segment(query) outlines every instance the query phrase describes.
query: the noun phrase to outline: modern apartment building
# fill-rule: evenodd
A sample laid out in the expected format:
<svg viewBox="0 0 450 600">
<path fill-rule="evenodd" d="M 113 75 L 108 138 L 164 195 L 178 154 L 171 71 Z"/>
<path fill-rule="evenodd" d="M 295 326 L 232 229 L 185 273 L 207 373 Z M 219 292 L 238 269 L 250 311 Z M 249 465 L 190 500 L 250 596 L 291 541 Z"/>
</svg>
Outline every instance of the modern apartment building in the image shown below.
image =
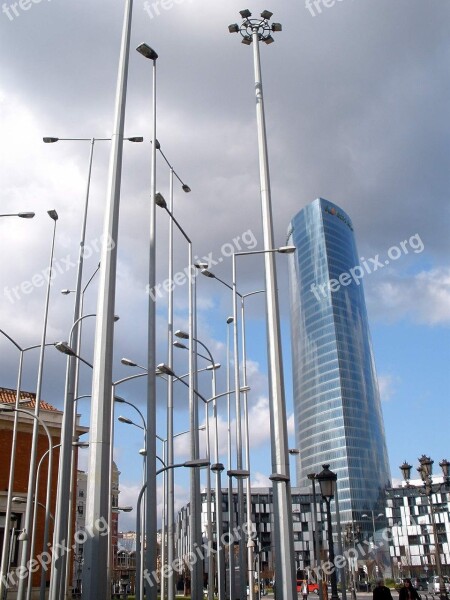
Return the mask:
<svg viewBox="0 0 450 600">
<path fill-rule="evenodd" d="M 273 532 L 274 528 L 273 505 L 273 493 L 272 488 L 252 488 L 251 499 L 251 515 L 257 543 L 255 558 L 258 562 L 254 570 L 259 570 L 261 577 L 269 579 L 273 578 L 275 565 Z M 297 569 L 307 569 L 314 566 L 316 560 L 314 538 L 313 495 L 304 490 L 292 487 L 292 509 L 295 561 Z M 183 560 L 187 557 L 190 551 L 190 505 L 186 504 L 177 514 L 175 535 L 176 557 Z M 236 489 L 233 494 L 233 523 L 237 533 L 234 537 L 234 542 L 231 546 L 227 545 L 228 536 L 224 536 L 224 543 L 226 566 L 228 561 L 229 552 L 233 550 L 238 560 L 238 539 L 240 528 L 236 527 L 238 495 Z M 324 521 L 318 495 L 317 497 L 318 525 L 320 533 L 319 554 L 327 547 L 323 540 L 326 534 L 323 525 Z M 223 523 L 223 532 L 228 532 L 229 521 L 228 490 L 223 488 L 222 493 Z M 207 493 L 202 491 L 202 523 L 203 541 L 207 540 Z M 211 510 L 214 544 L 221 540 L 221 533 L 217 536 L 214 498 L 216 490 L 212 490 Z M 208 561 L 204 560 L 205 585 L 208 578 Z M 179 578 L 180 588 L 183 578 L 181 574 Z"/>
<path fill-rule="evenodd" d="M 362 282 L 367 272 L 364 258 L 357 253 L 353 224 L 350 218 L 341 208 L 320 197 L 300 211 L 290 222 L 287 242 L 296 246 L 296 251 L 290 258 L 291 313 L 294 409 L 296 444 L 300 452 L 297 461 L 297 484 L 302 488 L 308 485 L 307 473 L 320 473 L 323 464 L 328 464 L 337 475 L 341 523 L 355 523 L 367 536 L 372 534 L 372 521 L 361 515 L 384 513 L 384 491 L 390 484 L 390 475 L 382 414 Z"/>
<path fill-rule="evenodd" d="M 428 580 L 437 575 L 436 562 L 436 543 L 440 555 L 443 575 L 450 575 L 450 484 L 444 485 L 441 478 L 436 476 L 433 488 L 432 501 L 436 531 L 436 538 L 433 528 L 430 502 L 428 497 L 420 493 L 423 484 L 420 480 L 412 481 L 412 485 L 387 489 L 386 495 L 386 513 L 391 534 L 390 545 L 390 552 L 393 572 L 398 578 L 407 577 L 421 577 L 425 576 Z"/>
</svg>

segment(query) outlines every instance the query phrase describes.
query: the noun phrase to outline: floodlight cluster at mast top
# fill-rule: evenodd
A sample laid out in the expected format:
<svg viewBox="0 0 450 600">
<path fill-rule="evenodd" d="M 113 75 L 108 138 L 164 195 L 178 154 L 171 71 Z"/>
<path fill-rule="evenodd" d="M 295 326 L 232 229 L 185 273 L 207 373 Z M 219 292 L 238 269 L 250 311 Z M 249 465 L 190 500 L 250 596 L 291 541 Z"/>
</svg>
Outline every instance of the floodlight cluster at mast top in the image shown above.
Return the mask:
<svg viewBox="0 0 450 600">
<path fill-rule="evenodd" d="M 247 8 L 239 12 L 243 20 L 242 24 L 240 26 L 236 23 L 228 26 L 229 33 L 240 33 L 242 37 L 242 43 L 249 45 L 253 42 L 253 33 L 257 32 L 259 41 L 262 41 L 268 44 L 274 43 L 274 39 L 271 34 L 274 32 L 282 31 L 282 25 L 279 23 L 269 23 L 270 18 L 272 17 L 273 13 L 265 9 L 261 14 L 260 18 L 251 18 L 251 13 Z"/>
</svg>

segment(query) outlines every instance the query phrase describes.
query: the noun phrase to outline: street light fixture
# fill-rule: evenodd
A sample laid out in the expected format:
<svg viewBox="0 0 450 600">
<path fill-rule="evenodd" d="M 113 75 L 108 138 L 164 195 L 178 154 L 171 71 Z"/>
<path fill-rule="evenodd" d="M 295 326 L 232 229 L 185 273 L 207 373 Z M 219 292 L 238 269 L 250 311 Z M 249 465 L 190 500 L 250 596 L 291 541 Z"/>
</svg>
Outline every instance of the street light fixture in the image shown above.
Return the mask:
<svg viewBox="0 0 450 600">
<path fill-rule="evenodd" d="M 60 341 L 62 342 L 58 342 L 54 343 L 54 347 L 60 352 L 68 356 L 75 357 L 82 362 L 88 366 L 92 368 L 93 368 L 93 365 L 84 359 L 80 356 L 76 354 L 74 350 L 70 347 L 68 343 L 66 342 Z"/>
<path fill-rule="evenodd" d="M 154 61 L 158 58 L 158 54 L 147 44 L 145 43 L 141 43 L 136 49 L 138 52 L 146 58 Z"/>
<path fill-rule="evenodd" d="M 337 589 L 337 584 L 336 571 L 334 561 L 335 560 L 333 538 L 330 504 L 335 494 L 336 490 L 337 474 L 329 470 L 329 464 L 323 464 L 323 471 L 314 478 L 319 482 L 322 498 L 326 501 L 327 514 L 328 536 L 328 540 L 329 560 L 332 566 L 331 577 L 330 575 L 331 582 L 332 594 L 331 596 L 332 600 L 339 600 Z"/>
<path fill-rule="evenodd" d="M 5 214 L 1 214 L 0 217 L 4 217 L 15 216 L 26 219 L 30 219 L 34 217 L 36 213 L 32 212 L 21 212 L 19 213 L 13 213 Z"/>
</svg>

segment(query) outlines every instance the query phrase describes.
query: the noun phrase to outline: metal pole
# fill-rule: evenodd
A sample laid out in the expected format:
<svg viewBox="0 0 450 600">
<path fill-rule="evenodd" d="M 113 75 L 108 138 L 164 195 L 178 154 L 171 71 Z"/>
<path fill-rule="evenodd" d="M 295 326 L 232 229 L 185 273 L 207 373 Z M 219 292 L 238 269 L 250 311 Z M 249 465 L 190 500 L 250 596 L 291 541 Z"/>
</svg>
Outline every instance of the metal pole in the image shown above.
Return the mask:
<svg viewBox="0 0 450 600">
<path fill-rule="evenodd" d="M 57 548 L 61 544 L 72 545 L 68 535 L 71 529 L 72 485 L 72 459 L 74 454 L 72 444 L 75 419 L 74 410 L 74 400 L 76 396 L 76 389 L 78 360 L 76 356 L 68 356 L 66 370 L 66 383 L 61 434 L 61 447 L 59 461 L 59 470 L 55 516 L 55 525 L 53 539 L 53 546 Z M 90 151 L 88 167 L 88 174 L 80 239 L 73 319 L 73 325 L 69 342 L 70 347 L 79 350 L 80 346 L 80 329 L 82 281 L 84 257 L 84 251 L 91 175 L 95 137 L 90 140 Z M 52 555 L 52 573 L 49 600 L 55 600 L 66 597 L 67 580 L 66 576 L 70 569 L 66 569 L 67 555 L 63 553 L 54 553 Z"/>
<path fill-rule="evenodd" d="M 247 560 L 249 592 L 249 600 L 255 600 L 254 587 L 254 552 L 253 529 L 252 520 L 251 485 L 250 476 L 246 480 L 247 512 L 246 516 L 247 520 Z M 245 448 L 245 453 L 246 461 L 245 468 L 250 474 L 250 461 L 249 430 L 248 399 L 247 391 L 244 391 L 244 426 Z M 246 353 L 245 318 L 245 297 L 241 295 L 241 327 L 243 366 L 243 387 L 247 388 Z M 258 588 L 259 586 L 259 573 L 258 575 Z"/>
<path fill-rule="evenodd" d="M 232 479 L 230 476 L 228 479 L 228 530 L 230 543 L 229 544 L 229 596 L 230 600 L 235 600 L 235 583 L 234 579 L 235 571 L 234 546 L 233 537 L 234 505 Z M 231 392 L 230 377 L 231 373 L 230 362 L 230 334 L 229 327 L 227 327 L 227 430 L 228 452 L 228 471 L 233 468 L 232 461 L 231 424 Z M 234 318 L 227 318 L 227 326 L 234 322 Z"/>
<path fill-rule="evenodd" d="M 90 445 L 87 490 L 86 515 L 86 530 L 93 533 L 87 537 L 84 547 L 83 584 L 82 597 L 86 600 L 105 600 L 108 594 L 108 536 L 102 535 L 104 526 L 110 524 L 109 505 L 109 471 L 111 436 L 111 393 L 114 329 L 114 312 L 121 174 L 122 166 L 123 139 L 132 9 L 132 0 L 126 0 L 116 94 L 115 117 L 109 168 L 109 179 L 104 224 L 104 234 L 101 252 L 101 259 L 96 328 L 94 351 L 90 432 Z"/>
<path fill-rule="evenodd" d="M 196 281 L 194 272 L 192 245 L 189 241 L 189 271 L 190 275 L 189 286 L 188 332 L 190 341 L 189 348 L 189 391 L 190 437 L 190 452 L 191 460 L 199 459 L 198 413 L 198 401 L 195 392 L 197 388 L 195 375 L 196 371 Z M 192 469 L 190 479 L 191 530 L 191 552 L 195 552 L 197 547 L 201 546 L 202 539 L 201 526 L 200 480 L 198 469 Z M 201 560 L 197 560 L 191 570 L 191 600 L 202 600 L 203 590 L 203 565 Z"/>
<path fill-rule="evenodd" d="M 42 548 L 44 552 L 48 550 L 47 544 L 48 540 L 49 521 L 51 517 L 50 509 L 51 493 L 52 465 L 52 451 L 61 445 L 57 444 L 43 454 L 38 464 L 37 468 L 35 494 L 35 502 L 33 520 L 34 524 L 36 521 L 37 503 L 39 486 L 40 470 L 43 461 L 48 454 L 49 456 L 49 462 L 47 476 L 47 482 L 46 499 L 44 507 L 45 511 L 45 526 L 43 543 Z M 46 569 L 41 570 L 40 594 L 39 596 L 40 600 L 45 600 L 46 574 L 47 573 Z M 35 539 L 36 527 L 34 527 L 32 536 L 31 545 L 30 556 L 34 557 Z M 29 577 L 27 593 L 27 600 L 31 599 L 32 587 L 32 581 Z"/>
<path fill-rule="evenodd" d="M 5 520 L 5 532 L 10 529 L 6 525 L 11 521 L 12 505 L 12 498 L 14 494 L 15 462 L 17 451 L 17 435 L 19 414 L 16 410 L 14 414 L 14 418 L 12 439 L 7 498 Z M 7 596 L 7 591 L 6 576 L 9 570 L 10 544 L 10 535 L 5 535 L 3 540 L 2 555 L 0 574 L 0 599 L 5 600 Z M 17 342 L 4 331 L 0 329 L 0 333 L 4 335 L 20 352 L 19 365 L 17 379 L 16 391 L 15 408 L 20 408 L 21 382 L 22 378 L 24 353 L 29 350 L 33 349 L 40 348 L 40 345 L 35 345 L 22 349 Z M 45 344 L 49 346 L 54 344 Z"/>
<path fill-rule="evenodd" d="M 166 544 L 166 512 L 167 490 L 167 471 L 163 471 L 163 491 L 162 514 L 161 519 L 162 523 L 161 530 L 161 563 L 162 575 L 160 579 L 160 596 L 161 600 L 165 600 L 166 588 L 166 578 L 164 569 L 167 561 Z M 166 447 L 167 439 L 162 441 L 163 449 L 163 462 L 166 466 L 168 463 L 166 457 Z"/>
<path fill-rule="evenodd" d="M 142 498 L 147 486 L 146 482 L 144 482 L 137 499 L 136 529 L 136 559 L 140 561 L 140 557 L 143 551 L 141 541 L 141 523 L 142 525 L 141 506 Z M 135 581 L 136 589 L 136 600 L 143 600 L 142 572 L 138 574 L 140 575 L 136 577 L 136 583 Z"/>
<path fill-rule="evenodd" d="M 336 484 L 336 488 L 334 497 L 335 503 L 336 524 L 338 547 L 338 552 L 340 556 L 343 556 L 342 537 L 339 506 L 338 495 L 338 488 Z M 346 581 L 345 568 L 340 566 L 339 570 L 341 582 L 341 595 L 343 600 L 346 600 Z"/>
<path fill-rule="evenodd" d="M 224 550 L 221 538 L 223 531 L 222 491 L 221 482 L 221 473 L 224 467 L 219 462 L 218 422 L 216 388 L 216 380 L 215 369 L 212 369 L 212 376 L 213 411 L 215 428 L 215 462 L 214 469 L 216 477 L 215 486 L 216 532 L 217 569 L 217 574 L 218 600 L 225 600 L 225 571 Z"/>
<path fill-rule="evenodd" d="M 157 600 L 157 588 L 150 578 L 152 572 L 156 570 L 157 560 L 156 542 L 157 524 L 156 448 L 156 312 L 155 301 L 149 296 L 148 311 L 148 359 L 147 398 L 147 449 L 146 472 L 147 491 L 146 498 L 145 539 L 145 569 L 144 574 L 145 582 L 144 587 L 147 600 Z M 152 137 L 151 170 L 150 228 L 149 237 L 149 290 L 153 290 L 156 284 L 156 207 L 155 203 L 156 187 L 156 67 L 157 54 L 152 60 Z"/>
<path fill-rule="evenodd" d="M 331 498 L 325 498 L 326 508 L 327 512 L 328 536 L 328 543 L 329 561 L 332 565 L 332 569 L 330 577 L 332 592 L 331 596 L 332 600 L 339 600 L 337 589 L 337 582 L 336 571 L 334 562 L 335 560 L 333 539 L 332 526 L 332 520 L 330 506 Z"/>
<path fill-rule="evenodd" d="M 277 592 L 283 600 L 294 600 L 296 593 L 292 514 L 292 507 L 287 436 L 287 429 L 280 327 L 275 259 L 274 254 L 268 251 L 265 255 L 265 272 L 267 312 L 269 391 L 271 430 L 272 466 L 273 472 L 285 477 L 285 481 L 278 481 L 273 483 L 275 543 L 277 584 Z M 253 28 L 252 38 L 253 42 L 257 121 L 260 173 L 261 197 L 264 250 L 274 249 L 269 170 L 263 98 L 263 91 L 260 61 L 258 28 Z"/>
<path fill-rule="evenodd" d="M 169 565 L 173 565 L 174 556 L 174 472 L 171 468 L 167 474 L 167 560 Z M 173 420 L 173 378 L 169 376 L 167 386 L 167 464 L 174 464 Z M 167 326 L 168 348 L 167 365 L 171 370 L 173 366 L 173 287 L 169 285 L 168 306 L 168 322 Z M 169 264 L 169 271 L 168 275 L 169 281 L 173 281 L 173 219 L 169 218 L 169 238 L 168 242 Z M 167 596 L 168 600 L 175 600 L 175 591 L 174 572 L 170 568 L 167 579 Z M 173 215 L 173 168 L 170 168 L 169 191 L 169 210 Z"/>
<path fill-rule="evenodd" d="M 212 538 L 212 523 L 211 500 L 211 481 L 210 470 L 208 467 L 206 476 L 207 480 L 206 487 L 207 485 L 207 509 L 206 513 L 207 517 L 206 529 L 207 535 L 207 541 L 212 549 L 213 536 Z M 208 600 L 213 600 L 214 594 L 214 576 L 213 553 L 210 549 L 208 553 Z M 206 441 L 206 457 L 210 462 L 210 441 L 209 418 L 209 403 L 205 403 Z"/>
<path fill-rule="evenodd" d="M 313 523 L 314 529 L 315 563 L 316 576 L 318 587 L 319 600 L 323 600 L 323 595 L 322 582 L 319 578 L 319 574 L 321 573 L 320 564 L 321 566 L 320 555 L 320 541 L 318 524 L 317 509 L 316 489 L 315 480 L 316 477 L 315 472 L 307 475 L 308 479 L 310 479 L 312 485 L 313 497 Z"/>
<path fill-rule="evenodd" d="M 11 512 L 14 486 L 15 463 L 17 448 L 17 437 L 18 413 L 16 409 L 14 414 L 14 418 L 10 465 L 8 487 L 5 521 L 4 536 L 1 561 L 0 584 L 0 597 L 2 600 L 6 599 L 7 593 L 7 587 L 6 580 L 8 572 L 8 568 L 10 544 L 10 539 L 9 530 L 12 511 Z M 14 345 L 19 348 L 20 353 L 18 374 L 17 379 L 15 407 L 17 409 L 19 408 L 20 395 L 23 366 L 23 359 L 24 351 L 13 341 Z M 13 340 L 7 336 L 11 341 Z"/>
<path fill-rule="evenodd" d="M 27 503 L 30 497 L 33 504 L 33 529 L 31 537 L 30 550 L 30 558 L 33 558 L 35 537 L 35 527 L 37 511 L 37 504 L 41 505 L 45 511 L 45 529 L 47 532 L 47 540 L 48 538 L 48 520 L 53 517 L 50 512 L 50 496 L 52 468 L 52 458 L 53 452 L 52 438 L 48 428 L 42 418 L 35 415 L 24 409 L 13 409 L 14 411 L 22 413 L 32 417 L 38 425 L 42 426 L 47 436 L 49 448 L 42 456 L 36 469 L 35 486 L 35 490 L 27 496 Z M 38 490 L 40 467 L 47 454 L 49 455 L 49 462 L 47 478 L 47 482 L 46 505 L 41 504 L 38 500 Z M 27 599 L 31 598 L 32 588 L 32 578 L 29 576 L 26 594 Z M 44 534 L 44 548 L 47 549 L 47 541 Z M 44 574 L 44 582 L 46 569 L 41 569 Z"/>
<path fill-rule="evenodd" d="M 241 413 L 240 390 L 240 385 L 238 333 L 237 304 L 236 273 L 236 258 L 233 254 L 232 268 L 233 266 L 232 277 L 233 324 L 234 354 L 234 374 L 236 418 L 236 458 L 237 470 L 242 470 L 243 466 Z M 239 539 L 239 559 L 240 587 L 239 594 L 240 600 L 246 600 L 246 580 L 245 576 L 246 572 L 245 540 L 242 534 Z M 242 528 L 244 509 L 243 486 L 243 479 L 237 478 L 238 498 L 238 511 L 237 526 Z"/>
<path fill-rule="evenodd" d="M 88 280 L 81 293 L 79 309 L 79 318 L 74 322 L 78 323 L 78 342 L 76 346 L 75 352 L 77 356 L 81 356 L 81 343 L 82 335 L 84 294 L 87 288 L 100 268 L 100 263 Z M 73 422 L 72 439 L 76 439 L 77 435 L 77 404 L 79 384 L 79 376 L 80 360 L 76 360 L 75 379 L 74 397 L 73 406 Z M 77 484 L 76 477 L 76 458 L 77 446 L 72 446 L 71 464 L 69 497 L 73 499 Z M 75 532 L 73 530 L 73 502 L 69 502 L 67 539 L 71 540 Z M 71 586 L 66 584 L 70 579 L 71 565 L 71 561 L 66 561 L 65 567 L 66 589 L 66 599 L 70 600 L 71 596 Z"/>
<path fill-rule="evenodd" d="M 46 295 L 44 313 L 43 328 L 38 369 L 37 386 L 35 405 L 29 473 L 27 490 L 33 490 L 35 486 L 35 481 L 38 444 L 38 430 L 42 384 L 46 338 L 50 292 L 51 287 L 52 273 L 56 227 L 58 216 L 56 211 L 48 211 L 49 216 L 53 219 L 54 224 L 53 228 Z M 29 539 L 31 530 L 33 525 L 32 521 L 33 505 L 32 493 L 27 498 L 25 516 L 24 529 L 26 536 L 22 544 L 22 550 L 20 564 L 21 572 L 26 574 L 19 579 L 17 594 L 17 600 L 24 600 L 26 592 L 25 586 L 30 575 L 28 571 L 27 564 L 29 557 Z"/>
<path fill-rule="evenodd" d="M 113 500 L 113 464 L 114 442 L 114 427 L 115 405 L 114 399 L 115 395 L 115 386 L 113 382 L 111 389 L 111 401 L 110 428 L 111 442 L 109 448 L 109 464 L 108 471 L 109 475 L 108 514 L 108 521 L 109 525 L 108 529 L 107 564 L 107 587 L 108 599 L 111 595 L 112 587 L 112 582 L 114 567 L 114 555 L 112 543 L 112 522 Z"/>
</svg>

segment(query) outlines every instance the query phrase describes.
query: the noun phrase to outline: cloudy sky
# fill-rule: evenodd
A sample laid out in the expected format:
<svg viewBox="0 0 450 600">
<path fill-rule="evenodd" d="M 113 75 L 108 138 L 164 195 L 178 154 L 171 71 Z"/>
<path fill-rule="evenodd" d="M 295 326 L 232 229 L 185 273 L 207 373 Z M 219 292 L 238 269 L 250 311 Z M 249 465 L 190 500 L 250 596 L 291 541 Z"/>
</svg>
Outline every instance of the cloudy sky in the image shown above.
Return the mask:
<svg viewBox="0 0 450 600">
<path fill-rule="evenodd" d="M 262 249 L 252 52 L 226 29 L 245 7 L 257 15 L 267 8 L 284 27 L 273 45 L 261 47 L 268 133 L 276 245 L 284 245 L 290 217 L 319 195 L 335 202 L 352 216 L 360 257 L 398 257 L 364 278 L 364 283 L 382 398 L 392 477 L 405 458 L 414 465 L 423 452 L 438 461 L 448 454 L 448 428 L 450 288 L 449 241 L 450 72 L 449 5 L 445 0 L 339 0 L 327 7 L 319 0 L 308 8 L 302 0 L 279 0 L 271 6 L 260 0 L 245 5 L 235 0 L 135 0 L 126 113 L 126 136 L 144 135 L 144 144 L 125 143 L 118 252 L 114 380 L 134 373 L 119 363 L 123 355 L 145 365 L 151 118 L 151 64 L 133 50 L 144 40 L 158 52 L 158 140 L 178 174 L 193 190 L 188 195 L 175 185 L 175 213 L 193 241 L 196 256 L 214 257 L 214 270 L 223 280 L 231 281 L 230 250 Z M 55 252 L 56 275 L 52 286 L 47 341 L 67 340 L 73 313 L 73 296 L 60 295 L 61 289 L 74 287 L 89 151 L 87 141 L 66 141 L 44 146 L 42 136 L 66 138 L 108 138 L 112 131 L 117 71 L 124 3 L 101 0 L 45 0 L 19 4 L 6 0 L 1 8 L 1 164 L 0 213 L 35 211 L 35 219 L 1 218 L 0 327 L 25 347 L 41 342 L 45 287 L 26 283 L 48 266 L 52 227 L 47 209 L 59 211 Z M 270 471 L 265 342 L 264 297 L 248 299 L 247 316 L 253 483 L 265 484 Z M 217 391 L 225 391 L 227 319 L 231 312 L 230 293 L 217 282 L 199 277 L 199 335 L 222 365 Z M 106 196 L 109 141 L 96 142 L 86 238 L 89 249 L 84 272 L 84 283 L 96 269 Z M 140 431 L 117 423 L 116 458 L 121 475 L 122 504 L 134 503 L 142 472 L 138 450 L 144 445 Z M 293 443 L 292 403 L 286 257 L 278 257 L 289 426 Z M 65 360 L 51 347 L 46 354 L 42 397 L 61 408 L 64 388 Z M 243 294 L 264 287 L 262 258 L 257 256 L 239 259 L 239 288 Z M 0 385 L 15 388 L 18 354 L 4 338 L 1 342 Z M 167 278 L 167 216 L 162 211 L 157 218 L 157 282 Z M 158 362 L 166 360 L 166 294 L 158 299 Z M 187 286 L 175 290 L 175 328 L 186 328 Z M 119 394 L 144 408 L 145 380 L 122 386 Z M 23 388 L 36 390 L 37 350 L 27 353 Z M 176 432 L 188 427 L 186 390 L 177 391 Z M 94 318 L 83 326 L 83 357 L 92 358 Z M 96 312 L 97 276 L 84 294 L 85 314 Z M 186 247 L 177 237 L 174 270 L 181 271 L 186 267 Z M 158 159 L 158 189 L 167 196 L 169 176 L 165 163 Z M 178 506 L 188 497 L 188 487 L 184 474 L 176 472 Z M 164 382 L 159 383 L 158 430 L 164 438 Z M 223 403 L 220 418 L 221 459 L 226 462 L 226 416 Z M 80 394 L 90 393 L 90 371 L 82 366 Z M 176 371 L 187 372 L 187 352 L 176 350 Z M 78 403 L 83 423 L 89 423 L 89 399 Z M 177 458 L 187 457 L 187 438 L 178 438 Z M 133 516 L 125 517 L 121 527 L 134 529 Z M 208 395 L 210 382 L 204 374 L 200 386 Z M 134 418 L 132 409 L 121 413 Z M 411 237 L 421 242 L 412 248 Z"/>
</svg>

